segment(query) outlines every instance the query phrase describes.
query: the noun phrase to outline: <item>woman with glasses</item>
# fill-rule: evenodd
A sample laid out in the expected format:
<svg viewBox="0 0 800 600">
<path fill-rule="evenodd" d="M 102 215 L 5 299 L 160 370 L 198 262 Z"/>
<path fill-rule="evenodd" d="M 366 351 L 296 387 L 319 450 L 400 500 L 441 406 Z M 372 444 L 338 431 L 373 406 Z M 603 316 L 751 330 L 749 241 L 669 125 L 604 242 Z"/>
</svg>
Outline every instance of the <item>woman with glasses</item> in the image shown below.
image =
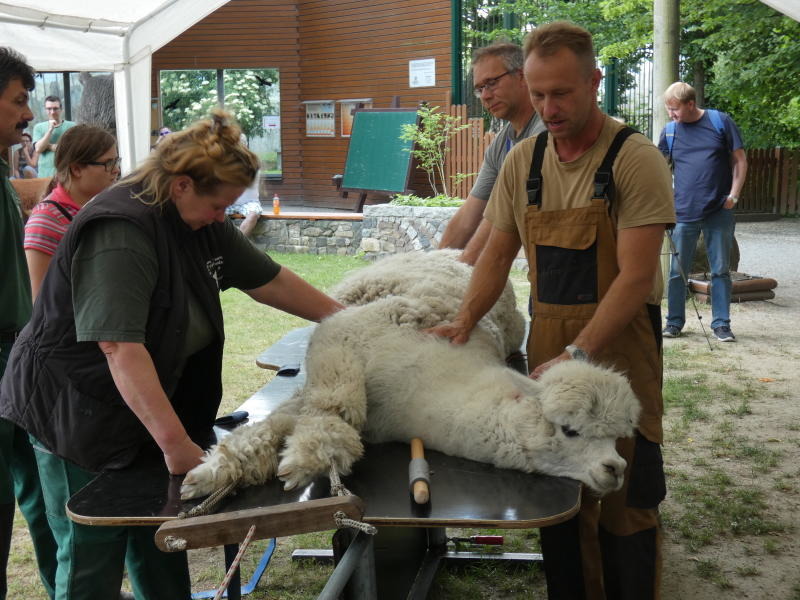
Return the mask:
<svg viewBox="0 0 800 600">
<path fill-rule="evenodd" d="M 258 157 L 239 142 L 240 128 L 220 109 L 209 119 L 169 135 L 145 160 L 140 168 L 97 196 L 77 214 L 57 250 L 34 307 L 33 316 L 13 348 L 0 393 L 0 414 L 31 433 L 51 524 L 59 545 L 56 598 L 104 600 L 118 596 L 125 563 L 137 599 L 189 600 L 190 588 L 186 553 L 161 553 L 154 544 L 155 527 L 92 527 L 73 523 L 64 512 L 66 500 L 103 470 L 124 468 L 134 464 L 160 464 L 173 475 L 183 474 L 200 463 L 213 435 L 212 429 L 222 394 L 221 379 L 224 331 L 219 291 L 235 286 L 256 301 L 316 322 L 343 307 L 275 262 L 252 245 L 224 213 L 251 183 L 258 169 Z"/>
<path fill-rule="evenodd" d="M 25 226 L 24 247 L 30 275 L 33 299 L 37 297 L 41 284 L 58 244 L 75 215 L 88 201 L 114 183 L 119 175 L 119 158 L 115 138 L 105 129 L 82 124 L 74 126 L 63 134 L 56 151 L 55 160 L 56 173 L 49 186 L 49 194 L 35 206 Z"/>
</svg>

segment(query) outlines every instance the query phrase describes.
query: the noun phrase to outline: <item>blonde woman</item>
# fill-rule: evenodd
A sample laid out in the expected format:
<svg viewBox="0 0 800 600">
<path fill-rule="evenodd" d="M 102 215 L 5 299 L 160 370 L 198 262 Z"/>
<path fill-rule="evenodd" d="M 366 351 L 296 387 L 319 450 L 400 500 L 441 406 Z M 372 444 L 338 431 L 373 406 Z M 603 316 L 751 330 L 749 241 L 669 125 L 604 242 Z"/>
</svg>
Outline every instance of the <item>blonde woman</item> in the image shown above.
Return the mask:
<svg viewBox="0 0 800 600">
<path fill-rule="evenodd" d="M 119 157 L 115 138 L 105 129 L 88 125 L 77 125 L 63 133 L 57 149 L 55 159 L 56 174 L 52 180 L 50 193 L 34 207 L 25 226 L 24 247 L 31 280 L 32 296 L 36 299 L 43 279 L 57 246 L 77 212 L 92 198 L 113 184 L 119 178 Z"/>
<path fill-rule="evenodd" d="M 171 474 L 183 474 L 200 462 L 221 398 L 221 371 L 224 334 L 219 291 L 236 286 L 257 301 L 316 322 L 342 306 L 257 250 L 225 216 L 225 211 L 253 181 L 258 167 L 258 157 L 239 143 L 240 129 L 223 111 L 216 111 L 211 118 L 168 136 L 135 172 L 98 196 L 78 213 L 59 247 L 41 289 L 30 324 L 23 331 L 12 353 L 2 385 L 1 415 L 27 430 L 42 448 L 36 453 L 46 500 L 60 512 L 51 519 L 59 546 L 57 597 L 108 599 L 117 596 L 127 549 L 128 572 L 137 598 L 174 600 L 190 598 L 188 570 L 184 553 L 163 554 L 153 544 L 154 528 L 88 527 L 71 522 L 61 509 L 70 496 L 103 469 L 124 468 L 147 452 L 157 454 Z"/>
</svg>

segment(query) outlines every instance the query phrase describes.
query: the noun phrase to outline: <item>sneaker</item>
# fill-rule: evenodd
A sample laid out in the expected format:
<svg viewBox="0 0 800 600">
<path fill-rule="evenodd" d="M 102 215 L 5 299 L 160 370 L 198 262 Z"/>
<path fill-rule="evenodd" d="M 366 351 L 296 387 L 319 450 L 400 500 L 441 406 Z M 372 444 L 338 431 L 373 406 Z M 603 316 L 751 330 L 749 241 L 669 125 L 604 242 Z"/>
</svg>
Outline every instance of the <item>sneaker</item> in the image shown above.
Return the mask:
<svg viewBox="0 0 800 600">
<path fill-rule="evenodd" d="M 672 325 L 667 325 L 662 332 L 662 336 L 666 338 L 676 338 L 680 337 L 681 333 L 681 329 L 679 327 Z"/>
<path fill-rule="evenodd" d="M 736 338 L 729 326 L 721 326 L 713 329 L 714 334 L 717 339 L 722 342 L 736 342 Z"/>
</svg>

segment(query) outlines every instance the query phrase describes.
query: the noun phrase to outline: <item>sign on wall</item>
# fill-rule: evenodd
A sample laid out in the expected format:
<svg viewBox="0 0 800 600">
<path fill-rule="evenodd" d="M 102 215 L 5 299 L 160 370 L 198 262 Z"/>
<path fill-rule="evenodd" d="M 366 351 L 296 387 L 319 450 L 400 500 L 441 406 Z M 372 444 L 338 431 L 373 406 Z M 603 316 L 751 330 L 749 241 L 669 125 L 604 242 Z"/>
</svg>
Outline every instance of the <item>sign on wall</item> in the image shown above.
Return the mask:
<svg viewBox="0 0 800 600">
<path fill-rule="evenodd" d="M 337 101 L 340 105 L 341 137 L 351 137 L 353 119 L 353 112 L 360 104 L 362 108 L 372 108 L 372 98 L 363 98 L 361 99 L 345 99 Z"/>
<path fill-rule="evenodd" d="M 306 107 L 306 137 L 335 137 L 335 112 L 334 107 L 336 103 L 332 100 L 321 100 L 319 101 L 307 101 L 303 102 Z"/>
<path fill-rule="evenodd" d="M 429 59 L 409 60 L 409 88 L 426 87 L 433 87 L 436 85 L 435 76 L 435 58 Z"/>
</svg>

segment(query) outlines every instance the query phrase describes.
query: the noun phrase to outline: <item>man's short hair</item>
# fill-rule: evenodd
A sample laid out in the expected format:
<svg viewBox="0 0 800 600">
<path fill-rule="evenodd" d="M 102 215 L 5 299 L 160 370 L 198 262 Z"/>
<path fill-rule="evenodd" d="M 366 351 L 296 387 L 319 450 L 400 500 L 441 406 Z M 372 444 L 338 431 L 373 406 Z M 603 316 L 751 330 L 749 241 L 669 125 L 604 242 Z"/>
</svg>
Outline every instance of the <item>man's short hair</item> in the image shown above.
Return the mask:
<svg viewBox="0 0 800 600">
<path fill-rule="evenodd" d="M 524 42 L 524 55 L 526 60 L 532 52 L 543 57 L 552 56 L 565 47 L 572 51 L 586 67 L 587 74 L 591 73 L 596 67 L 596 63 L 592 35 L 585 29 L 567 21 L 558 21 L 540 26 L 526 35 Z"/>
<path fill-rule="evenodd" d="M 510 42 L 504 41 L 496 41 L 490 45 L 480 48 L 473 53 L 471 64 L 472 67 L 485 58 L 490 56 L 500 58 L 504 65 L 507 71 L 522 70 L 524 61 L 521 47 Z"/>
<path fill-rule="evenodd" d="M 62 102 L 60 97 L 51 95 L 47 96 L 44 100 L 45 103 L 50 102 L 57 102 L 59 103 L 59 107 L 63 107 Z"/>
<path fill-rule="evenodd" d="M 0 94 L 4 93 L 10 81 L 14 79 L 20 79 L 24 88 L 30 91 L 34 89 L 35 83 L 34 79 L 35 71 L 31 66 L 26 63 L 26 59 L 20 54 L 8 47 L 0 47 Z"/>
<path fill-rule="evenodd" d="M 696 103 L 696 93 L 694 88 L 690 85 L 686 83 L 678 81 L 670 85 L 665 91 L 663 95 L 663 99 L 665 103 L 670 100 L 676 100 L 682 104 L 692 101 Z"/>
</svg>

